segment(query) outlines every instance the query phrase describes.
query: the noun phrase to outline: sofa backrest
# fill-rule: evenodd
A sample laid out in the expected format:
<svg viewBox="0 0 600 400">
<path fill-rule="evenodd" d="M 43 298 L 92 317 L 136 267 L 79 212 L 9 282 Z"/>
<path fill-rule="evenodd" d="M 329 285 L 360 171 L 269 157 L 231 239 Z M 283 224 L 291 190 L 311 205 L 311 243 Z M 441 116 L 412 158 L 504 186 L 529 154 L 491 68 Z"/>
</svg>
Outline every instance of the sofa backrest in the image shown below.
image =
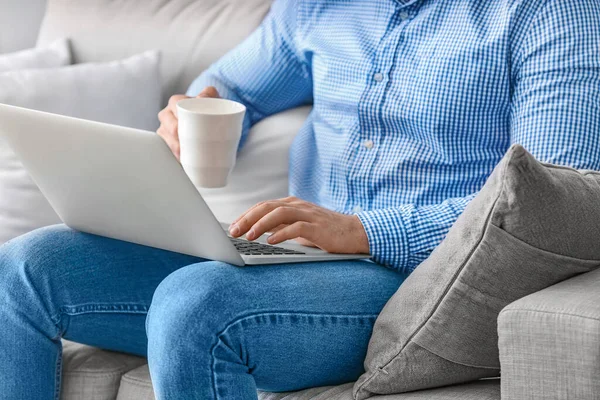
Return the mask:
<svg viewBox="0 0 600 400">
<path fill-rule="evenodd" d="M 162 53 L 162 67 L 163 93 L 166 101 L 171 94 L 184 93 L 189 85 L 202 71 L 249 35 L 260 23 L 270 8 L 271 0 L 62 0 L 49 0 L 46 13 L 38 40 L 39 45 L 47 44 L 58 38 L 67 37 L 71 39 L 75 63 L 90 62 L 101 62 L 124 58 L 149 49 L 159 49 Z"/>
<path fill-rule="evenodd" d="M 7 53 L 34 47 L 46 6 L 46 0 L 0 0 L 0 53 Z"/>
</svg>

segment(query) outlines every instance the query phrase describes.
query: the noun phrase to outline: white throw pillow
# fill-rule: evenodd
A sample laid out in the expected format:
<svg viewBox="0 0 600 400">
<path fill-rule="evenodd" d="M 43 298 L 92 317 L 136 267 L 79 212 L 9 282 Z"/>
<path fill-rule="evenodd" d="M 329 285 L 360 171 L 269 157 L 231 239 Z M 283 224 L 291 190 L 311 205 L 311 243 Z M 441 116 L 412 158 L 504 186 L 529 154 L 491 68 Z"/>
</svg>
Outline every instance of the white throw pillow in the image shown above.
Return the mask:
<svg viewBox="0 0 600 400">
<path fill-rule="evenodd" d="M 0 103 L 8 104 L 81 118 L 142 129 L 154 130 L 158 127 L 157 115 L 161 107 L 161 91 L 159 67 L 159 56 L 157 52 L 149 52 L 121 61 L 99 64 L 83 64 L 49 70 L 28 70 L 0 73 Z M 0 141 L 0 244 L 31 230 L 51 224 L 60 223 L 60 220 L 5 142 Z M 107 154 L 107 162 L 110 162 L 110 154 Z"/>
<path fill-rule="evenodd" d="M 5 72 L 0 74 L 0 103 L 18 106 L 85 119 L 148 130 L 156 130 L 158 126 L 157 114 L 161 106 L 161 97 L 159 63 L 159 53 L 150 51 L 124 60 L 105 63 L 80 64 L 56 69 L 37 69 Z"/>
<path fill-rule="evenodd" d="M 15 70 L 34 68 L 54 68 L 64 66 L 71 64 L 71 55 L 69 43 L 68 39 L 62 39 L 54 42 L 47 47 L 35 48 L 29 49 L 7 54 L 0 54 L 0 73 Z"/>
</svg>

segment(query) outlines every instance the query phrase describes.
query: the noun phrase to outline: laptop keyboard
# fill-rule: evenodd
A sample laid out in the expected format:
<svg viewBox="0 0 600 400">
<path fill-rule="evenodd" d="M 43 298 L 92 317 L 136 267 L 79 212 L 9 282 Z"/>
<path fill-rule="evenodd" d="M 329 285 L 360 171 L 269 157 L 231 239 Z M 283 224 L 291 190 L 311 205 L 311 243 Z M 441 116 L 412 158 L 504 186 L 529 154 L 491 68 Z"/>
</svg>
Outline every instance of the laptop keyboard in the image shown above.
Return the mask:
<svg viewBox="0 0 600 400">
<path fill-rule="evenodd" d="M 240 254 L 245 255 L 279 255 L 283 256 L 288 255 L 302 255 L 306 253 L 283 248 L 276 246 L 262 244 L 241 239 L 230 238 L 231 241 Z"/>
</svg>

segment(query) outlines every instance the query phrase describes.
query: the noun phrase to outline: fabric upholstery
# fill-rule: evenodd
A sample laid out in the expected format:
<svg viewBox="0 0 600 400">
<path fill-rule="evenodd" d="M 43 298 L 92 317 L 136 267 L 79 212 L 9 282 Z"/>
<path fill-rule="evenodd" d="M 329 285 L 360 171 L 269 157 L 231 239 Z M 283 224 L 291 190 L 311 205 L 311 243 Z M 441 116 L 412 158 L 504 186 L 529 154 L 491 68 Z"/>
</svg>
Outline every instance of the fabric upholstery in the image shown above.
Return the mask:
<svg viewBox="0 0 600 400">
<path fill-rule="evenodd" d="M 112 400 L 116 398 L 122 376 L 129 371 L 147 363 L 144 358 L 103 350 L 63 340 L 63 373 L 61 400 Z"/>
<path fill-rule="evenodd" d="M 147 364 L 146 364 L 128 372 L 122 377 L 118 393 L 117 400 L 130 400 L 134 399 L 139 400 L 155 400 L 151 379 L 150 381 L 149 368 Z"/>
<path fill-rule="evenodd" d="M 71 38 L 75 63 L 90 62 L 101 62 L 124 58 L 146 50 L 161 49 L 164 102 L 174 93 L 184 93 L 189 85 L 202 71 L 241 41 L 258 26 L 270 7 L 271 0 L 147 0 L 142 2 L 126 0 L 50 0 L 38 40 L 39 45 L 47 44 L 62 36 Z"/>
<path fill-rule="evenodd" d="M 2 0 L 0 3 L 0 53 L 6 53 L 13 52 L 34 47 L 46 6 L 46 0 Z"/>
<path fill-rule="evenodd" d="M 378 396 L 371 397 L 374 400 L 498 400 L 501 398 L 500 394 L 499 379 L 474 382 L 474 383 L 408 393 Z M 259 394 L 259 400 L 353 400 L 352 388 L 353 384 L 346 384 L 344 385 L 327 388 L 315 388 L 297 392 L 284 394 L 264 393 Z"/>
<path fill-rule="evenodd" d="M 34 48 L 7 54 L 0 54 L 0 73 L 16 70 L 31 68 L 54 68 L 69 65 L 71 62 L 71 55 L 68 39 L 60 39 L 46 47 L 42 48 Z"/>
<path fill-rule="evenodd" d="M 495 379 L 468 384 L 405 394 L 385 396 L 377 396 L 373 399 L 382 400 L 500 400 L 500 385 L 499 380 Z M 258 393 L 259 400 L 352 400 L 352 383 L 337 386 L 312 388 L 296 392 L 282 393 L 272 393 L 262 392 Z M 117 400 L 154 400 L 148 366 L 144 365 L 125 374 L 122 378 Z"/>
<path fill-rule="evenodd" d="M 158 128 L 157 115 L 161 108 L 161 93 L 159 68 L 160 54 L 154 51 L 149 51 L 121 60 L 103 63 L 90 63 L 66 66 L 62 68 L 28 69 L 0 73 L 0 103 L 29 108 L 37 110 L 130 127 L 139 129 L 154 130 Z"/>
<path fill-rule="evenodd" d="M 504 400 L 560 400 L 564 399 L 595 400 L 600 399 L 600 380 L 598 376 L 600 369 L 600 269 L 576 277 L 516 301 L 503 309 L 498 318 L 498 326 L 500 357 L 502 368 L 502 392 Z"/>
<path fill-rule="evenodd" d="M 600 207 L 600 173 L 538 163 L 521 145 L 513 145 L 476 198 L 471 202 L 441 244 L 424 263 L 419 266 L 390 300 L 376 322 L 365 363 L 366 372 L 355 385 L 356 399 L 364 399 L 373 394 L 396 393 L 463 382 L 498 375 L 500 367 L 497 343 L 497 318 L 500 311 L 511 302 L 578 274 L 600 267 Z"/>
</svg>

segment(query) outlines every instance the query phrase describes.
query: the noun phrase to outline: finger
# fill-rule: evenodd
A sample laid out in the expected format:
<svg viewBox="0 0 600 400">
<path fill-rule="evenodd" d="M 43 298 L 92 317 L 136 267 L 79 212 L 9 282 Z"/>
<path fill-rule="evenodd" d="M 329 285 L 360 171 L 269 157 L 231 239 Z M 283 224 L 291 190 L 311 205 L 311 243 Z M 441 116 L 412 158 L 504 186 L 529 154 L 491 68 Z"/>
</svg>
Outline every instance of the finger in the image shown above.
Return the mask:
<svg viewBox="0 0 600 400">
<path fill-rule="evenodd" d="M 167 142 L 176 156 L 179 157 L 178 121 L 171 112 L 170 110 L 165 109 L 160 113 L 160 117 L 161 125 L 157 133 Z M 174 148 L 177 148 L 177 151 L 173 151 Z"/>
<path fill-rule="evenodd" d="M 173 141 L 168 142 L 168 144 L 173 154 L 179 162 L 180 160 L 180 145 L 179 141 L 171 140 Z"/>
<path fill-rule="evenodd" d="M 231 223 L 230 228 L 230 229 L 234 227 L 243 217 L 253 210 L 262 205 L 266 203 L 266 201 L 261 201 L 263 202 L 260 202 L 251 207 L 243 213 L 236 219 Z"/>
<path fill-rule="evenodd" d="M 248 214 L 253 211 L 257 208 L 262 206 L 268 203 L 276 201 L 280 201 L 279 198 L 278 200 L 274 200 L 264 201 L 258 203 L 253 206 L 240 215 L 236 220 L 231 223 L 230 228 L 234 227 L 238 222 Z"/>
<path fill-rule="evenodd" d="M 164 128 L 161 127 L 157 132 L 159 136 L 163 139 L 174 155 L 179 161 L 180 155 L 180 146 L 178 141 L 173 139 L 172 135 L 170 133 L 166 132 Z"/>
<path fill-rule="evenodd" d="M 240 217 L 238 221 L 231 225 L 230 233 L 233 237 L 237 237 L 241 236 L 247 232 L 256 222 L 269 213 L 278 207 L 282 206 L 287 204 L 278 201 L 269 201 L 260 203 Z"/>
<path fill-rule="evenodd" d="M 305 221 L 298 221 L 270 236 L 267 240 L 269 244 L 275 245 L 285 241 L 300 238 L 306 240 L 315 247 L 320 247 L 317 241 L 315 226 L 309 222 Z"/>
<path fill-rule="evenodd" d="M 310 221 L 311 215 L 305 210 L 297 207 L 289 206 L 280 206 L 264 216 L 251 227 L 246 235 L 248 240 L 254 240 L 273 228 L 283 224 L 292 224 L 299 221 Z"/>
<path fill-rule="evenodd" d="M 282 224 L 268 231 L 268 233 L 272 233 L 271 234 L 275 233 L 284 228 L 290 225 L 286 224 Z"/>
<path fill-rule="evenodd" d="M 176 140 L 178 140 L 178 119 L 173 115 L 171 111 L 167 111 L 162 115 L 161 124 L 161 128 L 163 128 L 169 136 L 172 136 Z"/>
<path fill-rule="evenodd" d="M 189 97 L 190 96 L 178 94 L 180 95 L 174 95 L 170 97 L 168 103 L 168 107 L 171 107 L 175 105 L 180 101 L 184 99 L 191 98 Z"/>
<path fill-rule="evenodd" d="M 257 203 L 242 214 L 234 221 L 231 223 L 230 228 L 234 226 L 237 223 L 244 217 L 249 213 L 256 209 L 258 207 L 262 206 L 267 203 L 270 202 L 276 201 L 277 202 L 286 203 L 290 203 L 294 200 L 298 200 L 297 198 L 293 197 L 285 197 L 287 198 L 282 198 L 274 200 L 264 201 Z"/>
<path fill-rule="evenodd" d="M 177 117 L 177 103 L 182 100 L 190 98 L 189 96 L 183 95 L 174 95 L 170 97 L 167 108 L 173 114 L 176 119 Z"/>
<path fill-rule="evenodd" d="M 207 87 L 203 90 L 203 91 L 199 93 L 197 97 L 206 98 L 220 98 L 219 92 L 218 91 L 215 87 L 211 86 Z"/>
<path fill-rule="evenodd" d="M 167 108 L 163 109 L 158 113 L 158 118 L 161 123 L 161 125 L 163 120 L 166 116 L 166 115 L 169 111 L 169 109 Z"/>
</svg>

